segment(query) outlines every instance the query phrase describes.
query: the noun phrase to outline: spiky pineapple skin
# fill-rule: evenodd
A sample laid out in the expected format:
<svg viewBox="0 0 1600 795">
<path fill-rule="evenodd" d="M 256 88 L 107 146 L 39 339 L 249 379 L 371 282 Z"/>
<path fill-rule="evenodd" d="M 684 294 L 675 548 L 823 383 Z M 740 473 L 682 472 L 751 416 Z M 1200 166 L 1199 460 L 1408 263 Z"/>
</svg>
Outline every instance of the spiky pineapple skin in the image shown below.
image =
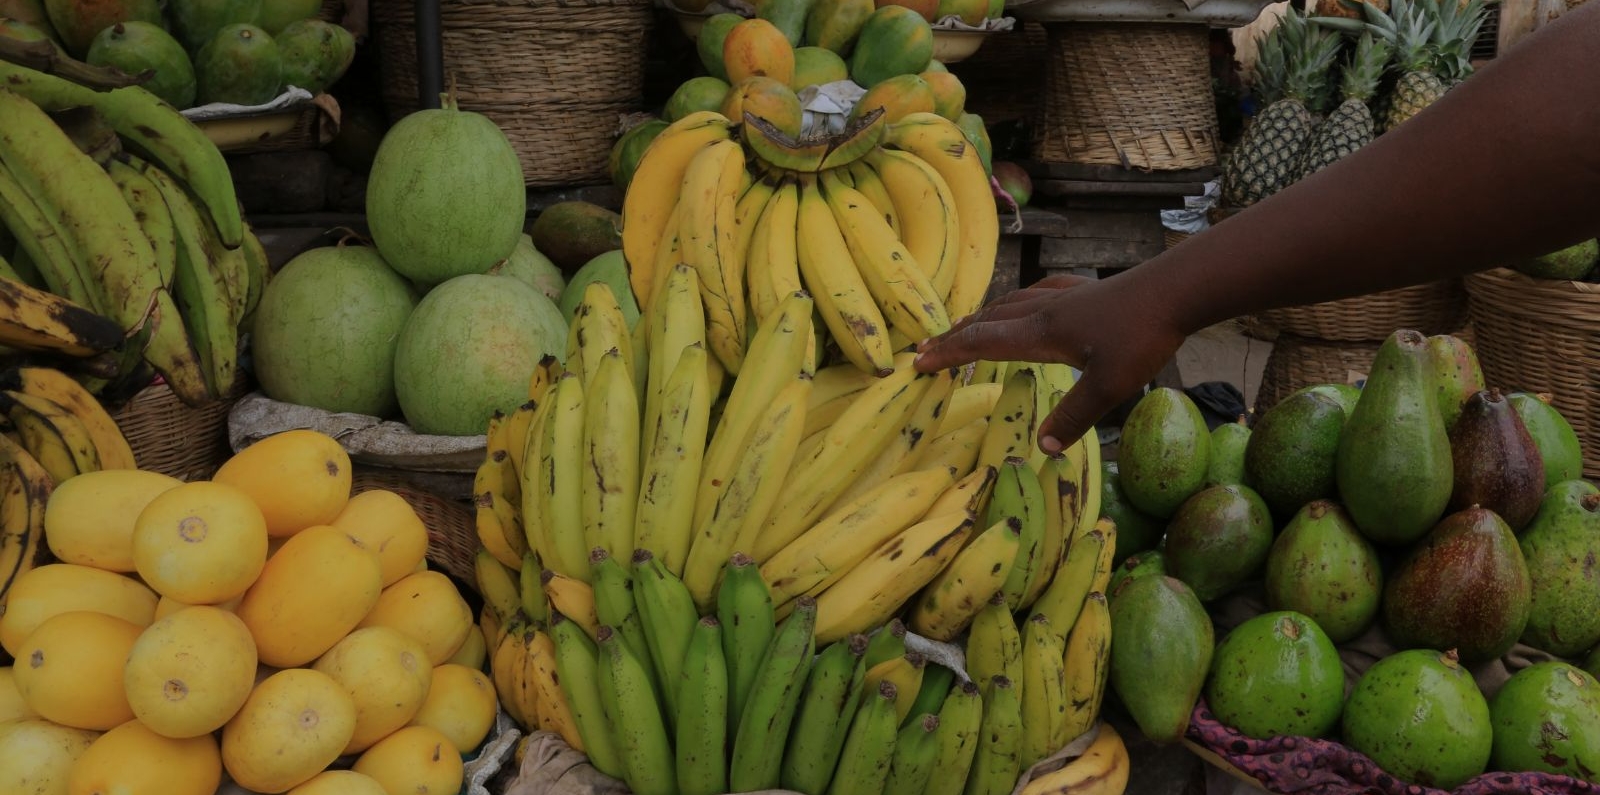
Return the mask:
<svg viewBox="0 0 1600 795">
<path fill-rule="evenodd" d="M 1429 71 L 1408 71 L 1401 74 L 1392 93 L 1383 121 L 1384 131 L 1391 130 L 1415 116 L 1442 97 L 1450 89 L 1441 78 Z"/>
<path fill-rule="evenodd" d="M 1346 99 L 1318 127 L 1302 157 L 1299 170 L 1299 179 L 1309 176 L 1360 149 L 1372 141 L 1376 133 L 1374 118 L 1366 103 L 1357 99 Z"/>
<path fill-rule="evenodd" d="M 1283 99 L 1265 108 L 1229 159 L 1224 176 L 1225 192 L 1224 199 L 1230 206 L 1245 207 L 1262 200 L 1292 183 L 1298 174 L 1302 154 L 1311 137 L 1314 125 L 1312 115 L 1302 102 L 1292 99 Z"/>
</svg>

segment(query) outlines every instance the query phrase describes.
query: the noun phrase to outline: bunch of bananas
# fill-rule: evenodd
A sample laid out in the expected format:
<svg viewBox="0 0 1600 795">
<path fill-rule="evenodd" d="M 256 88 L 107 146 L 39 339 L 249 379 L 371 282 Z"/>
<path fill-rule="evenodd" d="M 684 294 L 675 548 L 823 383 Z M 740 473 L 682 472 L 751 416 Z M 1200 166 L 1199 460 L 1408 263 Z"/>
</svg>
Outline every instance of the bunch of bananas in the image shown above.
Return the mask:
<svg viewBox="0 0 1600 795">
<path fill-rule="evenodd" d="M 135 469 L 133 452 L 114 420 L 88 391 L 73 378 L 56 369 L 30 366 L 12 368 L 0 373 L 0 429 L 0 554 L 0 615 L 12 582 L 42 563 L 48 554 L 44 534 L 45 506 L 55 485 L 80 473 L 108 469 Z"/>
<path fill-rule="evenodd" d="M 0 251 L 0 290 L 28 297 L 0 323 L 0 343 L 29 350 L 56 350 L 79 356 L 121 346 L 107 381 L 144 386 L 152 367 L 184 402 L 197 406 L 221 396 L 235 384 L 240 329 L 259 296 L 269 270 L 259 240 L 244 226 L 226 162 L 205 135 L 170 106 L 138 86 L 100 92 L 18 65 L 0 62 L 0 182 L 0 222 L 16 240 L 15 252 Z M 58 122 L 59 113 L 77 108 L 74 126 Z M 34 294 L 27 286 L 50 292 L 65 302 Z M 85 314 L 104 316 L 99 324 L 83 318 Z"/>
<path fill-rule="evenodd" d="M 645 153 L 624 199 L 622 241 L 632 288 L 643 308 L 664 297 L 675 264 L 686 264 L 695 272 L 707 319 L 707 347 L 724 370 L 736 375 L 749 355 L 750 329 L 764 323 L 793 291 L 808 290 L 838 352 L 864 372 L 882 375 L 894 369 L 894 352 L 948 329 L 951 321 L 978 308 L 992 279 L 999 229 L 995 202 L 979 155 L 956 123 L 932 113 L 911 113 L 890 126 L 880 108 L 865 115 L 839 136 L 795 142 L 750 113 L 740 122 L 709 111 L 691 113 L 662 131 Z"/>
</svg>

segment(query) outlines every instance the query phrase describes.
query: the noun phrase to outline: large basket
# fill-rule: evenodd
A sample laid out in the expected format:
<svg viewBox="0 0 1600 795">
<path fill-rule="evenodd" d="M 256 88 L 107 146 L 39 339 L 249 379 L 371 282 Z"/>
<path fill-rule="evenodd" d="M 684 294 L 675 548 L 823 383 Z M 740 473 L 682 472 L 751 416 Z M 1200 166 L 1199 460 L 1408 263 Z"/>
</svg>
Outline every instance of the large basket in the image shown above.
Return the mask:
<svg viewBox="0 0 1600 795">
<path fill-rule="evenodd" d="M 396 493 L 408 502 L 427 527 L 429 538 L 428 559 L 451 576 L 465 583 L 475 583 L 474 562 L 478 547 L 473 510 L 464 502 L 449 499 L 419 488 L 404 478 L 356 466 L 352 476 L 352 495 L 379 488 Z"/>
<path fill-rule="evenodd" d="M 1600 478 L 1600 285 L 1581 282 L 1535 279 L 1505 268 L 1467 276 L 1466 284 L 1472 321 L 1477 333 L 1476 351 L 1489 385 L 1504 389 L 1552 394 L 1552 401 L 1577 432 L 1583 452 L 1585 477 Z"/>
<path fill-rule="evenodd" d="M 199 408 L 193 408 L 182 403 L 165 383 L 156 383 L 138 392 L 130 402 L 112 415 L 131 447 L 139 469 L 165 474 L 184 481 L 209 479 L 232 454 L 228 441 L 228 415 L 232 406 L 245 391 L 242 385 L 226 398 Z"/>
<path fill-rule="evenodd" d="M 608 183 L 607 161 L 620 115 L 642 110 L 645 50 L 653 17 L 652 0 L 441 0 L 441 34 L 446 85 L 454 85 L 459 108 L 484 114 L 503 130 L 520 157 L 525 183 L 533 187 Z M 417 71 L 412 0 L 376 0 L 374 8 L 385 103 L 395 121 L 417 108 Z"/>
<path fill-rule="evenodd" d="M 1466 315 L 1466 296 L 1459 279 L 1449 279 L 1428 284 L 1408 287 L 1334 301 L 1272 310 L 1260 313 L 1262 321 L 1281 331 L 1302 337 L 1341 342 L 1380 342 L 1397 329 L 1413 329 L 1428 335 L 1446 333 L 1463 326 Z"/>
<path fill-rule="evenodd" d="M 1278 336 L 1266 363 L 1257 393 L 1254 412 L 1259 416 L 1297 390 L 1318 384 L 1351 382 L 1354 376 L 1364 377 L 1380 344 L 1376 342 L 1338 342 L 1306 338 L 1284 333 Z"/>
<path fill-rule="evenodd" d="M 1218 123 L 1210 73 L 1208 26 L 1196 24 L 1092 23 L 1049 24 L 1043 115 L 1035 130 L 1034 156 L 1043 162 L 1123 166 L 1146 170 L 1185 170 L 1215 166 L 1218 162 Z"/>
<path fill-rule="evenodd" d="M 991 126 L 1010 121 L 1032 122 L 1039 107 L 1039 98 L 1044 88 L 1044 66 L 1048 48 L 1045 27 L 1040 23 L 1018 21 L 1011 31 L 991 35 L 989 41 L 971 57 L 949 66 L 950 71 L 958 76 L 967 90 L 966 110 L 981 116 Z"/>
</svg>

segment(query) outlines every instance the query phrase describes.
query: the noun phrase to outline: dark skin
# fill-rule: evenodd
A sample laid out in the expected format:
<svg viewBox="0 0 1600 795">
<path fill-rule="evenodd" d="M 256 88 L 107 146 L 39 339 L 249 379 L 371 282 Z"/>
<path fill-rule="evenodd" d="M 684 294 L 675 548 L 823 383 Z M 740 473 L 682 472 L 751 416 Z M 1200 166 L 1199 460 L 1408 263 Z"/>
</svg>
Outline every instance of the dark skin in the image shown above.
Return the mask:
<svg viewBox="0 0 1600 795">
<path fill-rule="evenodd" d="M 1269 309 L 1345 298 L 1462 275 L 1572 245 L 1600 233 L 1600 2 L 1571 11 L 1515 46 L 1419 115 L 1358 152 L 1147 262 L 1104 280 L 1055 275 L 1000 298 L 922 345 L 915 366 L 925 373 L 982 359 L 1066 362 L 1084 374 L 1039 427 L 1039 445 L 1053 456 L 1087 432 L 1094 423 L 1149 382 L 1189 335 L 1224 320 Z"/>
</svg>

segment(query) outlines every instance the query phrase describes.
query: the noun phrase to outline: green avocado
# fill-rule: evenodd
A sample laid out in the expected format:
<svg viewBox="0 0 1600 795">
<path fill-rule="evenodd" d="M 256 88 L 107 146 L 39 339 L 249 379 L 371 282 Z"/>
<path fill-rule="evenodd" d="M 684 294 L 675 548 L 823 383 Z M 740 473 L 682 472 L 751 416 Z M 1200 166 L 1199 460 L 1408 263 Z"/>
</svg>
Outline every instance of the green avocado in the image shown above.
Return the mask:
<svg viewBox="0 0 1600 795">
<path fill-rule="evenodd" d="M 1110 519 L 1116 527 L 1116 548 L 1113 561 L 1119 562 L 1136 553 L 1155 548 L 1165 532 L 1164 523 L 1141 512 L 1130 503 L 1122 487 L 1119 466 L 1116 461 L 1105 461 L 1102 465 L 1102 500 L 1100 510 L 1101 517 Z"/>
<path fill-rule="evenodd" d="M 1600 784 L 1600 683 L 1590 674 L 1565 662 L 1544 662 L 1532 665 L 1514 674 L 1498 691 L 1489 706 L 1493 728 L 1492 769 L 1508 771 L 1539 771 L 1568 776 Z"/>
<path fill-rule="evenodd" d="M 1375 548 L 1361 535 L 1342 508 L 1335 501 L 1319 500 L 1309 503 L 1289 521 L 1272 546 L 1265 567 L 1266 602 L 1270 609 L 1298 611 L 1312 618 L 1334 643 L 1342 643 L 1358 637 L 1369 627 L 1379 610 L 1382 588 L 1380 562 Z"/>
<path fill-rule="evenodd" d="M 1267 559 L 1274 538 L 1274 527 L 1269 509 L 1255 492 L 1244 486 L 1213 486 L 1188 499 L 1169 522 L 1164 550 L 1168 573 L 1189 585 L 1202 602 L 1209 602 L 1225 595 L 1255 576 Z"/>
<path fill-rule="evenodd" d="M 1170 518 L 1187 499 L 1202 488 L 1209 463 L 1209 432 L 1198 408 L 1187 395 L 1176 389 L 1162 387 L 1151 390 L 1136 404 L 1124 424 L 1118 453 L 1121 485 L 1134 508 L 1159 519 Z"/>
<path fill-rule="evenodd" d="M 1600 255 L 1600 241 L 1590 239 L 1560 250 L 1512 264 L 1513 268 L 1531 277 L 1558 280 L 1582 280 L 1590 273 Z"/>
<path fill-rule="evenodd" d="M 1520 639 L 1525 643 L 1558 656 L 1575 657 L 1600 642 L 1600 569 L 1595 562 L 1600 545 L 1600 490 L 1586 481 L 1573 479 L 1548 490 L 1535 515 L 1518 540 L 1531 579 L 1531 596 L 1528 620 Z"/>
<path fill-rule="evenodd" d="M 1334 470 L 1340 436 L 1347 420 L 1347 411 L 1331 392 L 1315 387 L 1300 390 L 1283 399 L 1261 416 L 1250 436 L 1245 452 L 1245 482 L 1256 490 L 1278 518 L 1286 520 L 1311 501 L 1331 497 L 1336 493 Z"/>
<path fill-rule="evenodd" d="M 1550 396 L 1517 392 L 1507 395 L 1543 459 L 1547 489 L 1567 480 L 1583 477 L 1583 460 L 1579 440 L 1573 428 L 1564 417 L 1550 402 Z"/>
<path fill-rule="evenodd" d="M 1119 592 L 1125 582 L 1148 575 L 1167 575 L 1164 553 L 1160 550 L 1152 549 L 1134 554 L 1123 560 L 1114 570 L 1106 591 L 1109 595 L 1114 596 Z"/>
<path fill-rule="evenodd" d="M 1144 735 L 1157 743 L 1175 742 L 1184 735 L 1194 706 L 1204 684 L 1214 649 L 1214 626 L 1192 589 L 1179 580 L 1164 576 L 1147 576 L 1131 579 L 1111 601 L 1110 608 L 1113 638 L 1109 676 L 1110 684 Z"/>
<path fill-rule="evenodd" d="M 1226 485 L 1241 485 L 1245 483 L 1244 465 L 1245 453 L 1251 433 L 1245 417 L 1241 416 L 1237 422 L 1223 424 L 1212 430 L 1210 438 L 1208 466 L 1205 482 L 1205 486 Z"/>
<path fill-rule="evenodd" d="M 1346 744 L 1371 758 L 1386 772 L 1408 783 L 1450 790 L 1485 771 L 1491 754 L 1492 728 L 1489 706 L 1470 673 L 1461 666 L 1454 653 L 1417 649 L 1395 653 L 1374 663 L 1361 677 L 1346 700 L 1341 730 Z"/>
<path fill-rule="evenodd" d="M 1333 643 L 1311 618 L 1288 610 L 1257 615 L 1238 626 L 1224 638 L 1215 651 L 1205 691 L 1207 704 L 1218 720 L 1248 736 L 1261 739 L 1277 736 L 1323 737 L 1337 727 L 1344 700 L 1344 674 L 1340 658 Z"/>
</svg>

